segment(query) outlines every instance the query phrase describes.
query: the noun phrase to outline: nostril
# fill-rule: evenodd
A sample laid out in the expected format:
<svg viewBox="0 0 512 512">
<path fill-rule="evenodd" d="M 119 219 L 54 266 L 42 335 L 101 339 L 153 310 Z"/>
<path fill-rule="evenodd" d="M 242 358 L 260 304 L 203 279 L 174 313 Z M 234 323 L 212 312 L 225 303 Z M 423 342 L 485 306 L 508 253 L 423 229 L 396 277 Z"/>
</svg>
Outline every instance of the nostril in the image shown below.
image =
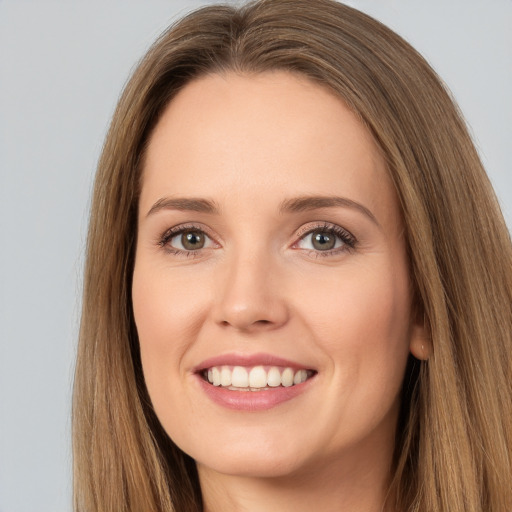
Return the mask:
<svg viewBox="0 0 512 512">
<path fill-rule="evenodd" d="M 245 326 L 243 327 L 237 326 L 240 328 L 246 329 L 245 328 L 249 329 L 252 327 L 256 327 L 260 326 L 263 327 L 274 324 L 271 320 L 261 319 L 263 320 L 257 320 L 249 323 Z M 229 326 L 235 325 L 236 327 L 235 323 L 232 323 L 226 320 L 221 321 L 221 325 L 226 327 Z"/>
<path fill-rule="evenodd" d="M 288 319 L 288 310 L 284 301 L 278 297 L 273 296 L 267 298 L 261 297 L 257 300 L 252 300 L 251 297 L 247 297 L 243 300 L 239 297 L 234 297 L 220 298 L 214 313 L 216 319 L 216 323 L 224 328 L 231 327 L 241 331 L 260 330 L 275 328 L 284 325 Z"/>
</svg>

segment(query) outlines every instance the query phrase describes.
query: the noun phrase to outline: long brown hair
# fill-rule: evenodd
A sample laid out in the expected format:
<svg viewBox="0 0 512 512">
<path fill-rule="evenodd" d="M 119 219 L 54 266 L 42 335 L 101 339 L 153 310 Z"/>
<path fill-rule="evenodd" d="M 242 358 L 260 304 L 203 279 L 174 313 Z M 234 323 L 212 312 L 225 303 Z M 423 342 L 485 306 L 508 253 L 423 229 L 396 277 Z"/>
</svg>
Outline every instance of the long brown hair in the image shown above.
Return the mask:
<svg viewBox="0 0 512 512">
<path fill-rule="evenodd" d="M 136 235 L 136 216 L 143 154 L 149 137 L 163 110 L 179 89 L 200 75 L 229 71 L 256 73 L 279 69 L 302 74 L 335 92 L 352 109 L 379 144 L 398 193 L 405 225 L 417 309 L 429 329 L 433 351 L 429 361 L 421 364 L 411 357 L 404 386 L 389 504 L 394 511 L 465 512 L 512 510 L 512 251 L 510 237 L 494 195 L 458 109 L 432 69 L 414 49 L 392 31 L 363 13 L 331 0 L 262 0 L 237 8 L 213 5 L 192 13 L 165 32 L 145 56 L 126 87 L 115 112 L 98 167 L 91 210 L 84 284 L 83 308 L 75 380 L 73 410 L 74 495 L 75 511 L 201 511 L 201 495 L 194 462 L 177 448 L 166 435 L 155 416 L 144 384 L 131 303 L 131 283 Z"/>
</svg>

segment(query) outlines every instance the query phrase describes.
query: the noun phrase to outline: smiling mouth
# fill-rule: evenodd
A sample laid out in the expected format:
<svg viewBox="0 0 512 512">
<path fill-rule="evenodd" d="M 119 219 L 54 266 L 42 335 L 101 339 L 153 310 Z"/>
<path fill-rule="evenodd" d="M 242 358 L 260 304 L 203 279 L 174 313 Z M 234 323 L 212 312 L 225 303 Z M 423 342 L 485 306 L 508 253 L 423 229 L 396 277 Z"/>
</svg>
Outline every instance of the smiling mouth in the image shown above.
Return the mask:
<svg viewBox="0 0 512 512">
<path fill-rule="evenodd" d="M 282 387 L 289 388 L 303 383 L 315 375 L 317 371 L 306 369 L 300 369 L 296 370 L 290 367 L 285 367 L 271 366 L 267 367 L 259 365 L 251 367 L 237 366 L 215 366 L 202 370 L 201 375 L 205 381 L 214 386 L 223 388 L 234 391 L 261 391 L 270 390 Z"/>
</svg>

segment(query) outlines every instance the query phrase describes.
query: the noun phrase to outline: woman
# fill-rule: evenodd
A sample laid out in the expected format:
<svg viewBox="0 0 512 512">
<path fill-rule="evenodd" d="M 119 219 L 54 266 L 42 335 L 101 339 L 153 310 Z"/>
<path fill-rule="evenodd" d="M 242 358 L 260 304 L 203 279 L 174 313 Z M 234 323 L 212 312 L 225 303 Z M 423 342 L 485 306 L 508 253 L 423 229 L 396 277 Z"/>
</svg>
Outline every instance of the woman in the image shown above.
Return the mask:
<svg viewBox="0 0 512 512">
<path fill-rule="evenodd" d="M 512 506 L 511 342 L 512 254 L 509 234 L 468 132 L 452 100 L 426 62 L 398 36 L 363 13 L 329 0 L 262 0 L 237 9 L 215 6 L 194 12 L 163 34 L 139 65 L 119 102 L 98 168 L 91 215 L 82 320 L 74 395 L 75 510 L 300 510 L 314 506 L 322 510 L 505 511 Z"/>
</svg>

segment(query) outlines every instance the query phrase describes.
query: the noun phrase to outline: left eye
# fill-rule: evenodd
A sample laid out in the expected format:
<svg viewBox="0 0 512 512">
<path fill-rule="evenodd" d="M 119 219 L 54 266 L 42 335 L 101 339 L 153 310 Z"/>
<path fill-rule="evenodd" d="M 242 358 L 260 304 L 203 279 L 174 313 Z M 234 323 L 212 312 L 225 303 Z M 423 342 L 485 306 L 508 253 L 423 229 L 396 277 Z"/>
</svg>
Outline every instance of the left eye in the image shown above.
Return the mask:
<svg viewBox="0 0 512 512">
<path fill-rule="evenodd" d="M 188 229 L 180 232 L 171 237 L 167 242 L 172 248 L 184 251 L 190 251 L 199 250 L 210 246 L 212 243 L 211 239 L 202 231 L 195 229 Z"/>
<path fill-rule="evenodd" d="M 319 251 L 328 251 L 337 249 L 349 244 L 348 240 L 344 239 L 345 237 L 329 229 L 322 228 L 311 231 L 301 238 L 301 240 L 297 243 L 297 247 L 303 249 Z"/>
</svg>

